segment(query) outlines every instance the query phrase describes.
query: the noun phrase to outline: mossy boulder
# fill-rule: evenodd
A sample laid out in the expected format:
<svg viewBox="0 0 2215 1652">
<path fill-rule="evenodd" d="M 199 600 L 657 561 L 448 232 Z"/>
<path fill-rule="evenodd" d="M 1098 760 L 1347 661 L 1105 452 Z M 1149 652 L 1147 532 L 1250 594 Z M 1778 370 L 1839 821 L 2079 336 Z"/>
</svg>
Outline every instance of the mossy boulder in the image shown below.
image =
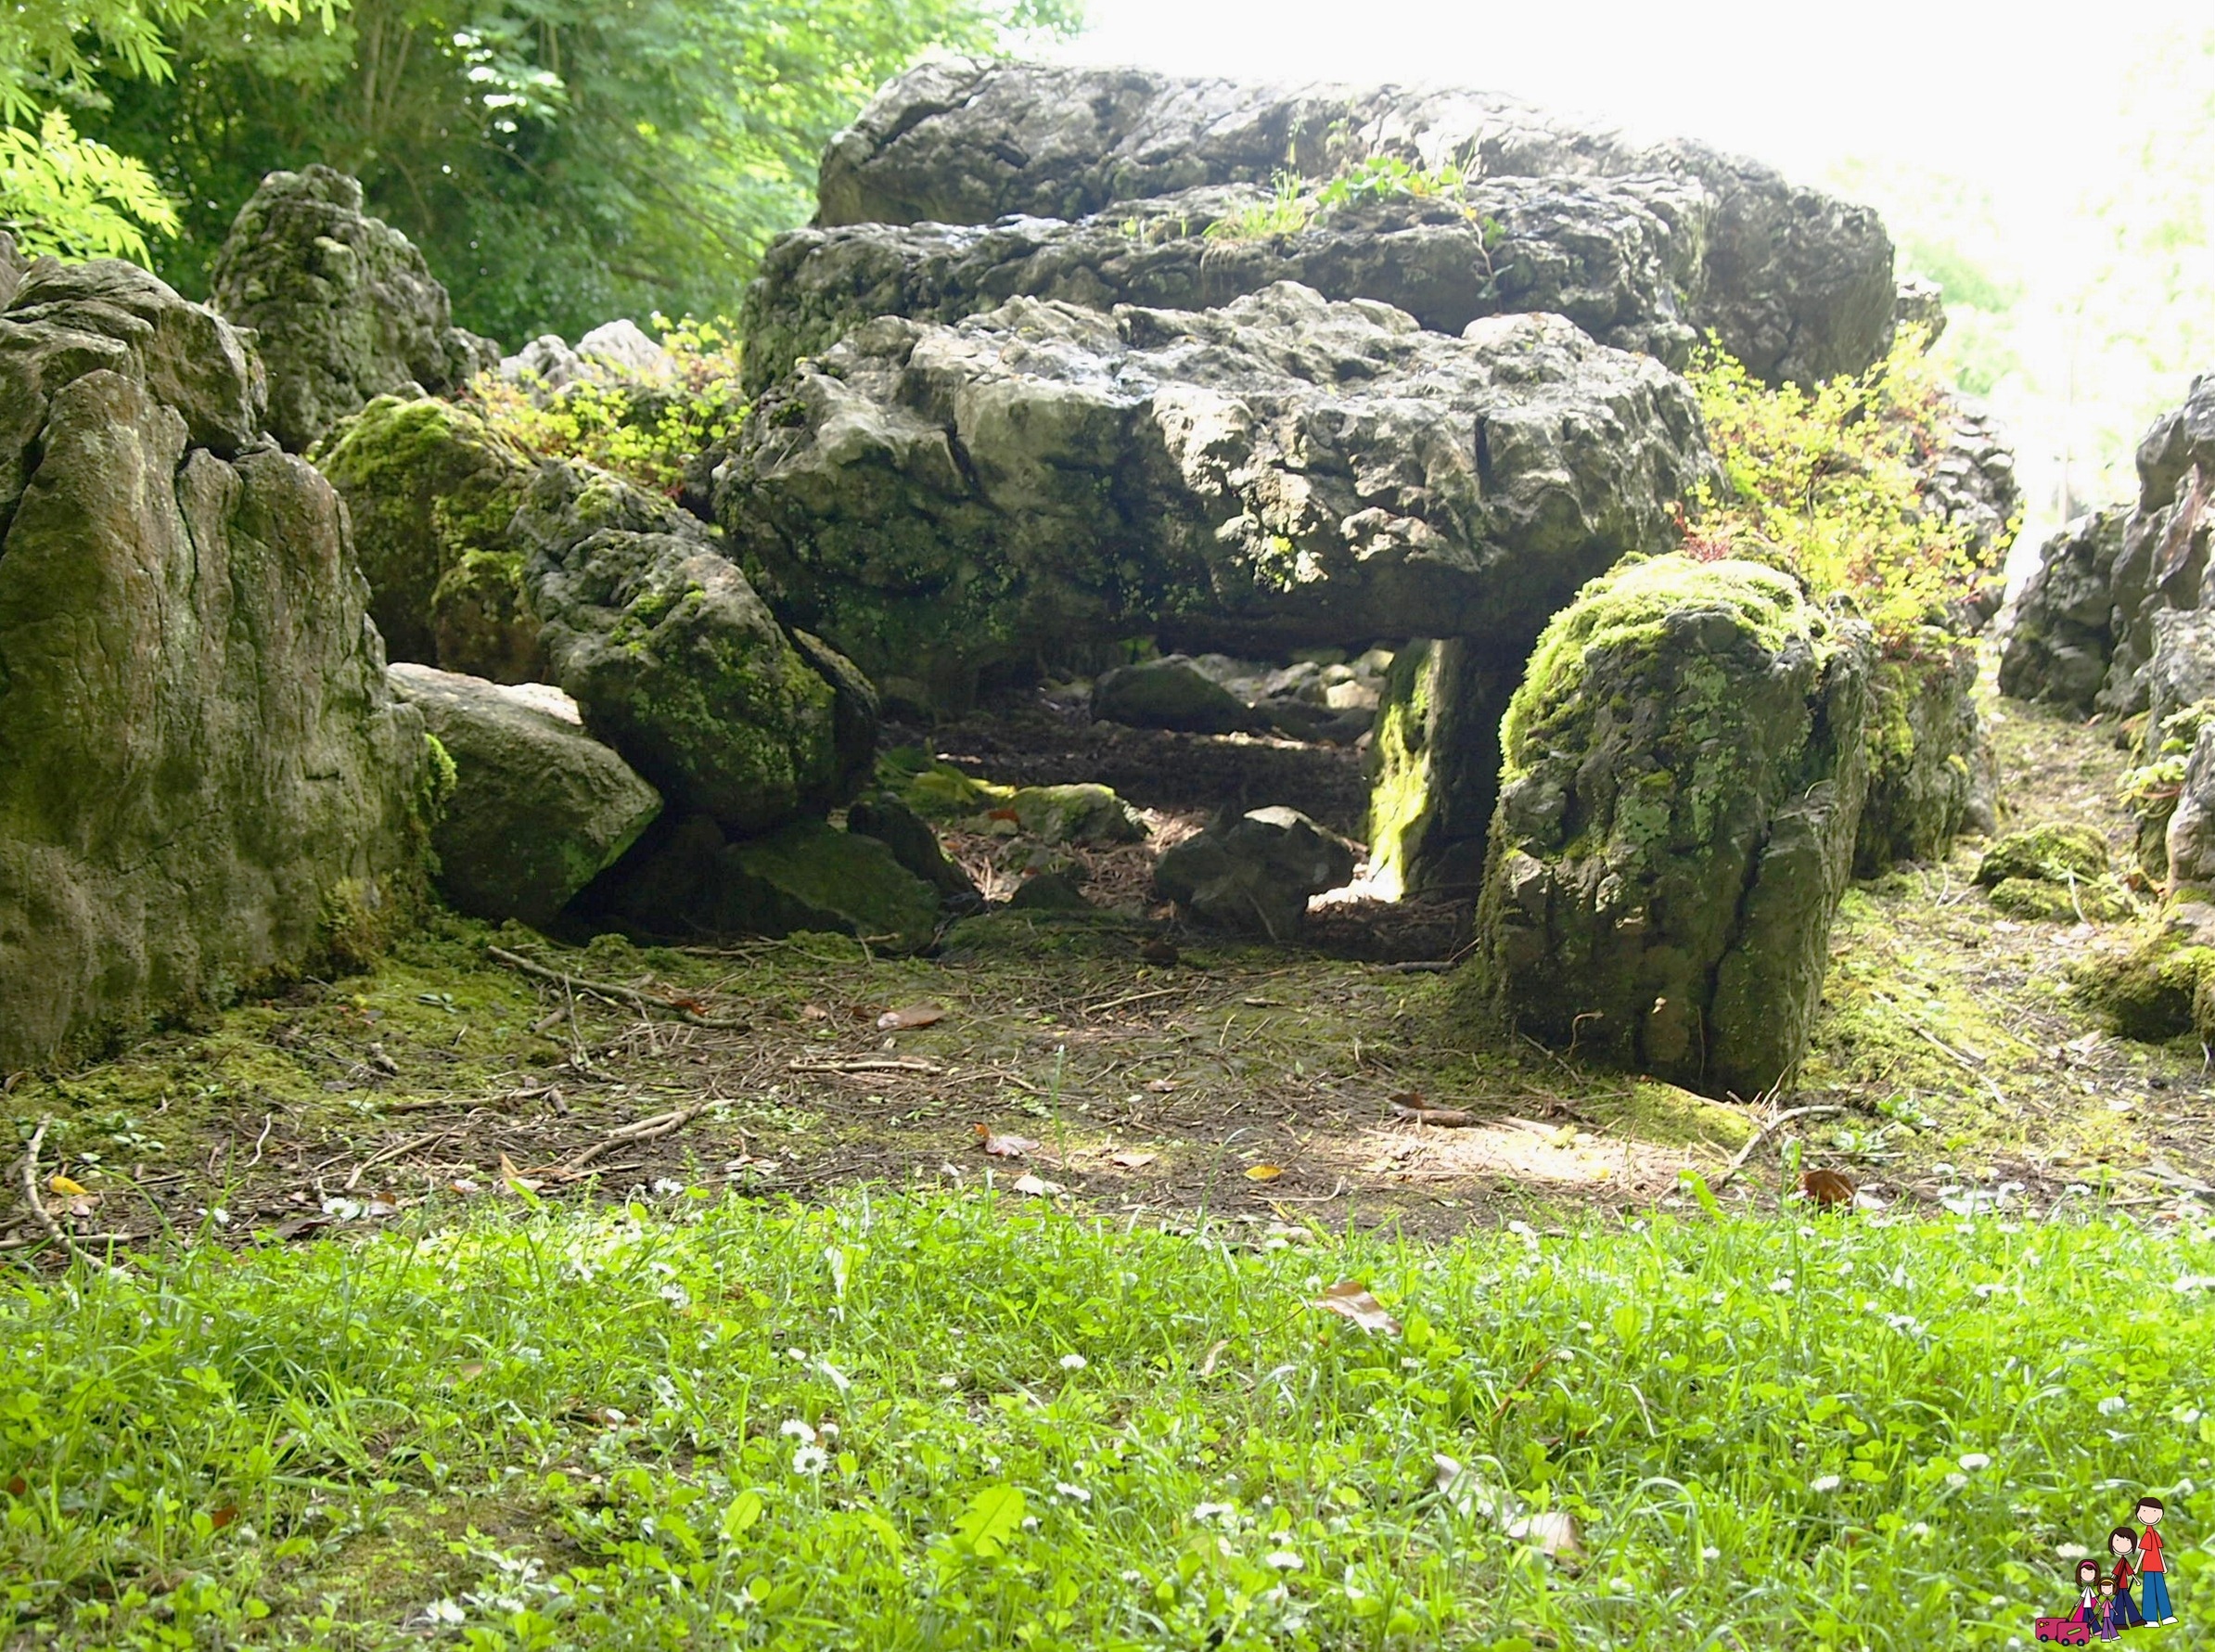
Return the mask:
<svg viewBox="0 0 2215 1652">
<path fill-rule="evenodd" d="M 1499 725 L 1510 685 L 1499 654 L 1453 639 L 1416 639 L 1397 653 L 1386 678 L 1369 751 L 1371 791 L 1368 826 L 1372 880 L 1389 896 L 1473 893 L 1482 883 L 1487 838 L 1499 790 Z"/>
<path fill-rule="evenodd" d="M 1994 909 L 2017 917 L 2053 922 L 2108 922 L 2131 916 L 2138 910 L 2128 895 L 2111 877 L 2103 877 L 2073 885 L 2027 877 L 2008 877 L 1991 887 L 1989 898 Z"/>
<path fill-rule="evenodd" d="M 1551 1044 L 1710 1095 L 1753 1095 L 1784 1081 L 1802 1056 L 1823 982 L 1831 919 L 1847 883 L 1865 777 L 1864 724 L 1873 653 L 1867 628 L 1818 608 L 1790 576 L 1748 561 L 1697 562 L 1674 555 L 1630 565 L 1592 584 L 1546 630 L 1504 719 L 1502 783 L 1478 920 L 1478 957 L 1461 973 L 1461 1000 L 1474 1012 L 1495 1014 Z"/>
<path fill-rule="evenodd" d="M 2215 1044 L 2215 907 L 2187 903 L 2083 958 L 2070 969 L 2072 984 L 2079 994 L 2102 1014 L 2116 1033 L 2141 1041 L 2159 1042 L 2191 1033 L 2204 1043 Z"/>
<path fill-rule="evenodd" d="M 315 462 L 349 504 L 358 557 L 372 593 L 371 610 L 393 660 L 422 663 L 497 682 L 531 681 L 536 650 L 536 622 L 530 613 L 511 526 L 534 473 L 533 462 L 470 409 L 442 401 L 381 396 L 336 430 Z"/>
<path fill-rule="evenodd" d="M 699 521 L 669 502 L 580 462 L 530 460 L 471 410 L 435 401 L 379 398 L 338 430 L 320 459 L 372 547 L 365 560 L 378 616 L 401 659 L 503 682 L 544 678 L 575 698 L 590 733 L 612 747 L 680 811 L 711 813 L 734 834 L 752 834 L 845 801 L 867 776 L 876 745 L 877 702 L 869 683 L 838 653 L 806 633 L 785 630 Z"/>
<path fill-rule="evenodd" d="M 1901 861 L 1942 861 L 1964 828 L 1991 823 L 1989 788 L 1979 785 L 1991 760 L 1973 696 L 1977 669 L 1973 651 L 1935 644 L 1927 657 L 1881 660 L 1873 672 L 1867 724 L 1868 784 L 1856 839 L 1854 875 L 1872 878 Z"/>
<path fill-rule="evenodd" d="M 1200 670 L 1188 656 L 1170 655 L 1107 671 L 1095 681 L 1090 700 L 1094 718 L 1133 726 L 1217 736 L 1254 728 L 1260 721 L 1247 704 Z"/>
<path fill-rule="evenodd" d="M 1091 783 L 1018 788 L 1005 800 L 1021 829 L 1049 844 L 1074 843 L 1095 845 L 1142 841 L 1146 834 L 1143 820 L 1109 787 Z"/>
<path fill-rule="evenodd" d="M 894 792 L 879 790 L 858 799 L 848 809 L 846 824 L 848 831 L 884 842 L 900 864 L 946 898 L 977 897 L 979 892 L 968 874 L 948 857 L 935 829 Z"/>
<path fill-rule="evenodd" d="M 430 272 L 421 253 L 400 231 L 364 212 L 361 185 L 347 175 L 316 164 L 301 172 L 272 172 L 240 210 L 212 271 L 212 308 L 237 326 L 254 328 L 270 378 L 269 429 L 288 449 L 303 453 L 343 417 L 384 393 L 450 393 L 499 357 L 496 345 L 452 326 L 448 293 Z"/>
<path fill-rule="evenodd" d="M 929 941 L 941 909 L 937 891 L 902 866 L 885 842 L 812 820 L 799 821 L 760 838 L 729 842 L 711 817 L 696 813 L 650 837 L 580 897 L 576 912 L 653 939 L 704 939 L 748 935 L 781 935 L 804 930 L 848 933 L 910 949 Z"/>
<path fill-rule="evenodd" d="M 392 699 L 339 500 L 321 476 L 261 436 L 259 367 L 234 329 L 141 270 L 109 260 L 63 266 L 43 260 L 25 274 L 0 320 L 0 1072 L 37 1065 L 264 980 L 358 962 L 421 908 L 435 773 L 420 714 Z"/>
<path fill-rule="evenodd" d="M 1989 888 L 2011 878 L 2060 884 L 2093 881 L 2109 871 L 2110 859 L 2106 842 L 2096 827 L 2049 822 L 2006 835 L 1996 840 L 1980 860 L 1974 881 Z"/>
<path fill-rule="evenodd" d="M 455 766 L 455 788 L 433 835 L 440 890 L 458 911 L 494 921 L 511 918 L 543 928 L 588 883 L 620 857 L 659 815 L 663 800 L 615 751 L 585 735 L 574 701 L 546 685 L 506 686 L 409 662 L 389 668 L 397 697 L 418 711 Z"/>
</svg>

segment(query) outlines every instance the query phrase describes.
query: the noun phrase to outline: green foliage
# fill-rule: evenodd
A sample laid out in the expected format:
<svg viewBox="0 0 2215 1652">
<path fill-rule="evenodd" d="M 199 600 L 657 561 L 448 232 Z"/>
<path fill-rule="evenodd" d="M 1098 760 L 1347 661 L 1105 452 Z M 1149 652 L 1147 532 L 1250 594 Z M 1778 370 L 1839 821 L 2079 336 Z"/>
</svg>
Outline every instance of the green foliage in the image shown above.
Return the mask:
<svg viewBox="0 0 2215 1652">
<path fill-rule="evenodd" d="M 2203 1222 L 1895 1218 L 1889 1225 L 1733 1214 L 1585 1218 L 1547 1235 L 1484 1227 L 1433 1249 L 1359 1227 L 1243 1243 L 1219 1221 L 1197 1234 L 1064 1215 L 1008 1196 L 857 1194 L 817 1207 L 688 1196 L 580 1210 L 495 1184 L 471 1217 L 342 1242 L 180 1248 L 134 1265 L 0 1284 L 0 1624 L 42 1648 L 419 1645 L 477 1647 L 1220 1647 L 1224 1652 L 1704 1646 L 2000 1648 L 2069 1598 L 2067 1556 L 2120 1517 L 2097 1496 L 2203 1479 L 2215 1431 L 2193 1389 L 2215 1354 L 2215 1316 L 2192 1311 L 2215 1261 Z M 1373 1336 L 1304 1305 L 1334 1279 L 1365 1281 L 1404 1329 Z M 1548 1557 L 1530 1516 L 1575 1523 L 1586 1559 Z M 2215 1579 L 2198 1544 L 2172 1548 L 2180 1594 Z"/>
<path fill-rule="evenodd" d="M 24 252 L 69 257 L 127 256 L 142 261 L 148 257 L 147 231 L 173 237 L 180 219 L 151 172 L 136 159 L 81 135 L 56 100 L 97 111 L 109 106 L 98 82 L 161 82 L 171 73 L 172 49 L 164 34 L 203 14 L 203 0 L 19 0 L 0 16 L 0 215 Z M 238 0 L 243 17 L 300 21 L 299 0 Z M 323 0 L 314 11 L 326 31 L 348 0 Z"/>
<path fill-rule="evenodd" d="M 1455 165 L 1424 168 L 1389 155 L 1370 157 L 1343 168 L 1328 180 L 1316 182 L 1287 169 L 1275 175 L 1270 198 L 1216 221 L 1205 232 L 1210 238 L 1238 241 L 1300 233 L 1324 212 L 1365 202 L 1390 199 L 1435 199 L 1458 207 L 1481 231 L 1487 257 L 1504 237 L 1504 226 L 1478 213 L 1464 200 L 1465 174 Z"/>
<path fill-rule="evenodd" d="M 1393 198 L 1446 198 L 1459 201 L 1466 183 L 1462 170 L 1449 163 L 1435 169 L 1427 169 L 1392 155 L 1376 155 L 1343 169 L 1316 193 L 1316 206 L 1322 211 L 1360 201 Z"/>
<path fill-rule="evenodd" d="M 1228 241 L 1262 239 L 1279 236 L 1298 234 L 1308 226 L 1317 209 L 1316 198 L 1310 193 L 1306 181 L 1294 172 L 1281 171 L 1275 175 L 1270 198 L 1212 222 L 1205 232 L 1206 238 Z"/>
<path fill-rule="evenodd" d="M 748 409 L 740 385 L 740 347 L 734 323 L 673 321 L 657 313 L 651 321 L 678 366 L 674 384 L 583 379 L 549 393 L 541 386 L 511 383 L 488 371 L 469 386 L 465 399 L 480 410 L 492 430 L 533 455 L 577 458 L 612 472 L 644 488 L 673 495 L 681 484 L 685 466 L 699 451 L 734 431 Z"/>
<path fill-rule="evenodd" d="M 1686 553 L 1704 559 L 1743 556 L 1776 561 L 1792 570 L 1819 595 L 1848 595 L 1873 624 L 1888 654 L 1917 657 L 1940 641 L 1950 608 L 1991 566 L 1992 553 L 1978 554 L 1968 527 L 1950 523 L 1925 506 L 1915 467 L 1944 442 L 1945 390 L 1912 333 L 1900 339 L 1888 357 L 1859 377 L 1842 376 L 1814 389 L 1765 387 L 1712 342 L 1698 353 L 1689 372 L 1724 477 L 1720 490 L 1703 481 L 1685 515 Z"/>
<path fill-rule="evenodd" d="M 2201 729 L 2215 714 L 2215 698 L 2194 702 L 2165 718 L 2160 724 L 2158 743 L 2150 760 L 2123 772 L 2117 795 L 2123 807 L 2143 822 L 2157 816 L 2165 821 L 2173 809 L 2183 781 L 2185 767 Z"/>
<path fill-rule="evenodd" d="M 768 237 L 807 218 L 819 150 L 881 81 L 929 47 L 991 53 L 1034 29 L 1074 26 L 1073 0 L 360 0 L 326 32 L 311 22 L 270 27 L 250 0 L 216 0 L 176 29 L 173 78 L 115 96 L 83 122 L 91 134 L 146 160 L 182 204 L 180 238 L 159 253 L 159 273 L 188 293 L 205 292 L 211 260 L 239 206 L 266 171 L 322 160 L 362 178 L 370 208 L 411 235 L 454 295 L 457 320 L 511 343 L 548 331 L 573 338 L 611 315 L 734 310 L 756 253 Z"/>
</svg>

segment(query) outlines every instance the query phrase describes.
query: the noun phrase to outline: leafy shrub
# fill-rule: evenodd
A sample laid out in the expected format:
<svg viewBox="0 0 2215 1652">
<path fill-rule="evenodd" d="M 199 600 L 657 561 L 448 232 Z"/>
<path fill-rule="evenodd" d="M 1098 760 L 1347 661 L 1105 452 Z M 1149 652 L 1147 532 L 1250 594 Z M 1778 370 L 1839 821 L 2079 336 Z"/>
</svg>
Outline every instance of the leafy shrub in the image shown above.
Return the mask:
<svg viewBox="0 0 2215 1652">
<path fill-rule="evenodd" d="M 1979 547 L 1968 524 L 1951 522 L 1924 501 L 1921 468 L 1947 440 L 1947 391 L 1925 353 L 1922 335 L 1909 330 L 1885 359 L 1859 377 L 1842 376 L 1814 389 L 1766 387 L 1712 341 L 1696 354 L 1690 372 L 1722 472 L 1722 486 L 1703 482 L 1683 516 L 1686 553 L 1702 557 L 1748 557 L 1788 567 L 1819 595 L 1847 595 L 1872 623 L 1887 654 L 1919 658 L 1948 640 L 1953 607 L 1997 561 L 1996 548 Z"/>
<path fill-rule="evenodd" d="M 477 377 L 466 394 L 495 431 L 533 455 L 575 458 L 607 469 L 642 487 L 674 495 L 689 460 L 712 442 L 735 431 L 748 408 L 740 384 L 740 348 L 735 326 L 726 319 L 706 323 L 688 316 L 676 324 L 657 313 L 651 322 L 678 365 L 674 383 L 606 376 L 583 378 L 553 391 L 541 385 L 510 382 L 489 371 Z"/>
</svg>

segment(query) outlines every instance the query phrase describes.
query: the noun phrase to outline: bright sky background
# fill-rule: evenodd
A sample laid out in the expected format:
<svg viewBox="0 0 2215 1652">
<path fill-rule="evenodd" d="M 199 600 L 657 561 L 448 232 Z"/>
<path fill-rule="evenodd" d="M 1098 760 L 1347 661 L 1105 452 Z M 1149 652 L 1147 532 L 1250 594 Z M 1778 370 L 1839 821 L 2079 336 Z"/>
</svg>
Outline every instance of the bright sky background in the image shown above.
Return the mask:
<svg viewBox="0 0 2215 1652">
<path fill-rule="evenodd" d="M 1810 6 L 1777 0 L 1675 0 L 1669 4 L 1606 0 L 1504 5 L 1495 0 L 1091 0 L 1092 28 L 1061 53 L 1084 61 L 1136 63 L 1170 70 L 1245 78 L 1428 81 L 1504 90 L 1566 112 L 1582 111 L 1657 135 L 1695 135 L 1746 151 L 1812 181 L 1845 157 L 1909 156 L 1936 170 L 1986 179 L 2018 198 L 2077 178 L 2084 109 L 2110 107 L 2128 65 L 2167 31 L 2209 20 L 2209 0 L 2126 0 L 2119 6 L 2061 5 L 2050 0 L 1857 0 Z"/>
</svg>

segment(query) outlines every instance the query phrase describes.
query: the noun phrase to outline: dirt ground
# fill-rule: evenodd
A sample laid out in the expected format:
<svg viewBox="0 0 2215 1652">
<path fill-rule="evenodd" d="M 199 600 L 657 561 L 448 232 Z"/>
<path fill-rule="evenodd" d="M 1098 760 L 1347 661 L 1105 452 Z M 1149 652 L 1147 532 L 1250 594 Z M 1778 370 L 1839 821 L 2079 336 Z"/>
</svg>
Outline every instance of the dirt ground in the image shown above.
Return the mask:
<svg viewBox="0 0 2215 1652">
<path fill-rule="evenodd" d="M 369 974 L 248 1003 L 77 1071 L 7 1076 L 0 1128 L 40 1148 L 0 1194 L 0 1249 L 56 1254 L 47 1222 L 88 1249 L 195 1231 L 285 1239 L 358 1229 L 415 1207 L 588 1197 L 674 1201 L 718 1190 L 807 1197 L 852 1183 L 986 1185 L 1151 1222 L 1226 1223 L 1260 1243 L 1308 1227 L 1396 1221 L 1420 1233 L 1689 1199 L 1679 1172 L 1695 1169 L 1727 1199 L 1774 1200 L 1799 1166 L 1846 1171 L 1868 1221 L 1889 1210 L 2052 1209 L 2074 1200 L 2169 1205 L 2215 1183 L 2215 1114 L 2207 1051 L 2114 1039 L 2069 992 L 2069 967 L 2129 926 L 2025 922 L 1997 914 L 1972 880 L 1980 844 L 1855 888 L 1840 914 L 1816 1043 L 1790 1094 L 1720 1103 L 1575 1063 L 1462 1015 L 1445 962 L 1466 935 L 1466 911 L 1349 904 L 1318 913 L 1313 933 L 1335 952 L 1248 945 L 1178 928 L 1146 888 L 1153 852 L 1207 819 L 1207 774 L 1239 776 L 1237 802 L 1301 755 L 1252 740 L 1170 753 L 1177 737 L 1083 734 L 1062 751 L 1041 722 L 1017 739 L 985 727 L 954 731 L 936 749 L 991 779 L 1095 778 L 1133 764 L 1152 840 L 1093 857 L 1087 916 L 996 911 L 950 927 L 933 956 L 888 958 L 848 938 L 814 935 L 722 948 L 643 949 L 608 936 L 579 947 L 446 918 Z M 2113 798 L 2124 760 L 2112 729 L 1992 701 L 2005 827 L 2049 818 L 2100 821 L 2123 863 L 2131 827 Z M 991 893 L 1005 892 L 1023 845 L 956 836 L 952 846 Z M 1307 778 L 1320 813 L 1342 813 L 1353 753 L 1326 753 Z M 1140 951 L 1159 939 L 1176 947 L 1173 964 Z"/>
</svg>

